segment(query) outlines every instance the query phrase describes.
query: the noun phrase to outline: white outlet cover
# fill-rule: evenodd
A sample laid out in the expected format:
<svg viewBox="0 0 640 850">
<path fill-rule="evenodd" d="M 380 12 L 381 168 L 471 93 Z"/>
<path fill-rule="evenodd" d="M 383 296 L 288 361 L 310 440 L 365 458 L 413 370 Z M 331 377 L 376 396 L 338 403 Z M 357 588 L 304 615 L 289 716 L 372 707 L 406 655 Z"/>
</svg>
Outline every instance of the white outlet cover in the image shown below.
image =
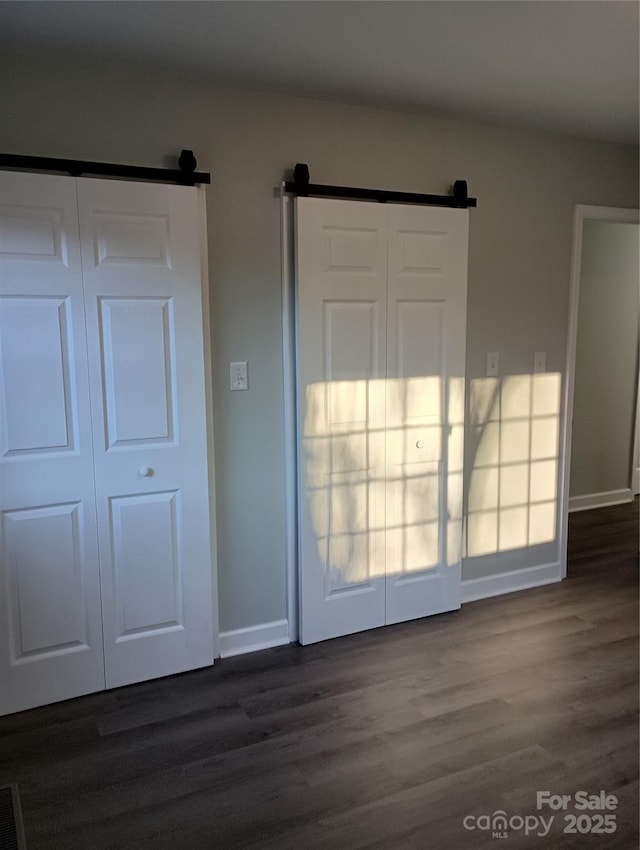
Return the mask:
<svg viewBox="0 0 640 850">
<path fill-rule="evenodd" d="M 248 390 L 248 366 L 247 361 L 239 361 L 235 362 L 230 362 L 230 391 L 241 391 Z"/>
<path fill-rule="evenodd" d="M 546 352 L 536 352 L 534 355 L 534 373 L 542 373 L 546 372 Z"/>
</svg>

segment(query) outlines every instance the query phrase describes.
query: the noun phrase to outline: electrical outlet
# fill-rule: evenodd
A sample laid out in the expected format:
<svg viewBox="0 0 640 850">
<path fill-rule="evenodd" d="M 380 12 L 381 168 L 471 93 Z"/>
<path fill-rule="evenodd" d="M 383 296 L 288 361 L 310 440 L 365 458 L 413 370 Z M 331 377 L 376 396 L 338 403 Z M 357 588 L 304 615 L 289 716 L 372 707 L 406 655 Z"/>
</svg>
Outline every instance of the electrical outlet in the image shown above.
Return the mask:
<svg viewBox="0 0 640 850">
<path fill-rule="evenodd" d="M 230 387 L 231 391 L 237 391 L 248 390 L 248 365 L 246 361 L 242 361 L 238 362 L 230 362 Z"/>
<path fill-rule="evenodd" d="M 536 352 L 534 355 L 534 373 L 542 373 L 546 372 L 546 352 Z"/>
<path fill-rule="evenodd" d="M 487 360 L 486 373 L 487 377 L 494 377 L 499 375 L 499 352 L 488 352 L 487 355 Z"/>
</svg>

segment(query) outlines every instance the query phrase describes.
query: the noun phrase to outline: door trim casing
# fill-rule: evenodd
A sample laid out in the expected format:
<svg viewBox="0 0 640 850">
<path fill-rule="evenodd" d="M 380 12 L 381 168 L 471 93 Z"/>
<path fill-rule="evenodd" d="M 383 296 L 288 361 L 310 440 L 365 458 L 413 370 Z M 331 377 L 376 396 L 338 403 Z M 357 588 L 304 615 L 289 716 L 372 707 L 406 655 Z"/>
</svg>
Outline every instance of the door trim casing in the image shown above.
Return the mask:
<svg viewBox="0 0 640 850">
<path fill-rule="evenodd" d="M 203 334 L 204 382 L 207 452 L 209 509 L 209 537 L 210 541 L 213 645 L 213 659 L 220 658 L 219 602 L 218 583 L 216 506 L 214 421 L 213 400 L 213 370 L 211 312 L 208 255 L 208 236 L 206 203 L 207 199 L 205 186 L 197 186 L 197 193 L 200 255 Z"/>
<path fill-rule="evenodd" d="M 293 221 L 293 199 L 286 193 L 284 180 L 280 186 L 281 201 L 282 305 L 283 346 L 284 448 L 285 478 L 285 554 L 287 613 L 289 642 L 299 641 L 298 547 L 297 506 L 297 453 L 296 424 L 295 317 L 295 297 Z"/>
<path fill-rule="evenodd" d="M 578 317 L 583 231 L 584 222 L 591 219 L 627 223 L 639 223 L 640 216 L 638 209 L 583 205 L 576 205 L 574 213 L 568 323 L 565 376 L 563 399 L 563 422 L 561 454 L 563 461 L 561 468 L 559 502 L 560 510 L 559 547 L 561 577 L 565 579 L 567 572 L 568 523 L 573 410 L 574 402 Z"/>
</svg>

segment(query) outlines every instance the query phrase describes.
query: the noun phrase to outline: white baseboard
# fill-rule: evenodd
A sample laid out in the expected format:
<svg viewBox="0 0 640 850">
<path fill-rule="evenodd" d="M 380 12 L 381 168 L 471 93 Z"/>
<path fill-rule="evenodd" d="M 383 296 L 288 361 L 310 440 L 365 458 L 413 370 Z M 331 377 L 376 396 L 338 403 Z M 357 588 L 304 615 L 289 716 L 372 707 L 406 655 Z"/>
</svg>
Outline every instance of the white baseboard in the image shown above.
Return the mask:
<svg viewBox="0 0 640 850">
<path fill-rule="evenodd" d="M 462 582 L 461 589 L 461 600 L 463 604 L 472 601 L 504 594 L 557 582 L 562 579 L 560 562 L 526 568 L 475 579 L 470 579 Z"/>
<path fill-rule="evenodd" d="M 289 643 L 289 623 L 284 619 L 235 630 L 219 633 L 220 656 L 223 658 L 287 644 Z"/>
<path fill-rule="evenodd" d="M 562 577 L 560 563 L 552 563 L 498 574 L 481 578 L 463 581 L 461 587 L 461 599 L 463 603 L 522 590 L 560 581 Z M 219 633 L 220 656 L 224 658 L 283 645 L 290 643 L 288 620 L 284 619 L 235 630 Z"/>
<path fill-rule="evenodd" d="M 626 503 L 632 501 L 632 493 L 630 488 L 625 488 L 617 490 L 572 497 L 569 498 L 569 512 L 578 511 Z"/>
</svg>

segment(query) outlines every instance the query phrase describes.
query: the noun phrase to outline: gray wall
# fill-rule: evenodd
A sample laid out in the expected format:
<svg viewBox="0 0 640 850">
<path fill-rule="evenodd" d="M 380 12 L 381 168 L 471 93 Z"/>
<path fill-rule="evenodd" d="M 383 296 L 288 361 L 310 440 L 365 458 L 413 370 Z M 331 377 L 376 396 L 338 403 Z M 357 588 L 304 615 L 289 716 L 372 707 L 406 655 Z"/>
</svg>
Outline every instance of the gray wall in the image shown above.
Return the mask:
<svg viewBox="0 0 640 850">
<path fill-rule="evenodd" d="M 280 203 L 274 191 L 287 169 L 299 161 L 309 162 L 314 181 L 445 194 L 454 179 L 465 178 L 480 204 L 471 214 L 469 265 L 467 372 L 470 383 L 484 375 L 486 351 L 500 351 L 502 374 L 530 374 L 534 351 L 547 351 L 547 369 L 559 374 L 564 368 L 573 212 L 576 203 L 634 207 L 637 203 L 638 150 L 468 121 L 443 115 L 397 112 L 263 94 L 228 91 L 160 69 L 37 52 L 2 56 L 0 151 L 157 165 L 182 148 L 194 148 L 201 169 L 214 172 L 208 196 L 208 223 L 212 310 L 220 625 L 223 632 L 286 617 L 280 226 Z M 466 560 L 465 575 L 476 576 L 557 559 L 557 546 L 543 552 L 526 549 Z M 250 392 L 228 392 L 228 362 L 247 359 L 250 365 Z"/>
<path fill-rule="evenodd" d="M 639 297 L 639 228 L 638 224 L 585 220 L 583 229 L 578 321 L 570 496 L 592 495 L 629 488 L 630 482 L 637 381 Z"/>
</svg>

